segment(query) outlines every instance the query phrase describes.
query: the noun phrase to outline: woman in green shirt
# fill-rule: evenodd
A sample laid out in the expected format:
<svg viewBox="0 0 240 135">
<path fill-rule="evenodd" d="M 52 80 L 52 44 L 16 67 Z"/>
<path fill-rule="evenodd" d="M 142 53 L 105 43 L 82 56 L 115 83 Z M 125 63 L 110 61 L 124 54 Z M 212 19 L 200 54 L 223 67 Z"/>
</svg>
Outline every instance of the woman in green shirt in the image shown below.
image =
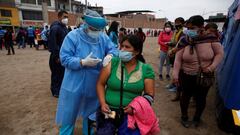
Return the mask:
<svg viewBox="0 0 240 135">
<path fill-rule="evenodd" d="M 99 78 L 97 84 L 97 94 L 99 99 L 100 105 L 100 111 L 97 112 L 97 133 L 98 135 L 104 132 L 104 134 L 109 135 L 115 134 L 114 133 L 117 128 L 119 132 L 121 126 L 127 126 L 127 122 L 120 123 L 120 127 L 116 127 L 113 123 L 111 119 L 105 119 L 103 114 L 109 114 L 113 110 L 118 110 L 120 105 L 120 99 L 121 77 L 121 66 L 123 70 L 123 92 L 122 103 L 124 111 L 124 121 L 127 119 L 127 114 L 133 114 L 133 109 L 128 105 L 135 97 L 143 95 L 144 92 L 144 98 L 148 99 L 149 103 L 153 102 L 154 92 L 154 79 L 155 77 L 153 69 L 149 64 L 145 64 L 145 61 L 142 55 L 143 43 L 138 37 L 134 35 L 129 35 L 131 36 L 124 37 L 121 44 L 120 43 L 120 48 L 119 57 L 113 58 L 111 62 L 105 67 L 101 70 Z M 134 130 L 132 134 L 137 134 Z"/>
</svg>

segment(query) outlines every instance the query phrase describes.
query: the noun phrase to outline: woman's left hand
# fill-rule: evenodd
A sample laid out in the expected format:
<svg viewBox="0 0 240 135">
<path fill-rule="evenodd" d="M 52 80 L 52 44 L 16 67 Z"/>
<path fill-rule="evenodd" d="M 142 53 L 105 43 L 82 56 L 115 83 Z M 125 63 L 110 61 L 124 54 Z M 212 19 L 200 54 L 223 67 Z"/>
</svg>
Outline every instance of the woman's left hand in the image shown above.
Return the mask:
<svg viewBox="0 0 240 135">
<path fill-rule="evenodd" d="M 133 115 L 133 108 L 130 106 L 126 106 L 124 109 L 124 113 L 126 113 L 130 115 Z"/>
</svg>

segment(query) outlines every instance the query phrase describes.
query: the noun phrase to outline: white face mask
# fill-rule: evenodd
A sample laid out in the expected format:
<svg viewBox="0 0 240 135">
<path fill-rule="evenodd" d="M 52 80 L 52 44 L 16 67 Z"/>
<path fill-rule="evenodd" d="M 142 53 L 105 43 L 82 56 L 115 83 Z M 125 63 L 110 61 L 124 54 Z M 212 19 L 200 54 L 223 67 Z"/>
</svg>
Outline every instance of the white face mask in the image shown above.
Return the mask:
<svg viewBox="0 0 240 135">
<path fill-rule="evenodd" d="M 68 18 L 65 18 L 61 20 L 62 23 L 66 25 L 68 24 Z"/>
<path fill-rule="evenodd" d="M 185 27 L 183 27 L 183 31 L 189 30 Z"/>
<path fill-rule="evenodd" d="M 167 27 L 165 29 L 166 32 L 170 32 L 171 30 L 171 28 Z"/>
<path fill-rule="evenodd" d="M 88 30 L 87 34 L 91 37 L 94 38 L 98 38 L 100 34 L 101 31 L 93 31 L 89 29 Z"/>
</svg>

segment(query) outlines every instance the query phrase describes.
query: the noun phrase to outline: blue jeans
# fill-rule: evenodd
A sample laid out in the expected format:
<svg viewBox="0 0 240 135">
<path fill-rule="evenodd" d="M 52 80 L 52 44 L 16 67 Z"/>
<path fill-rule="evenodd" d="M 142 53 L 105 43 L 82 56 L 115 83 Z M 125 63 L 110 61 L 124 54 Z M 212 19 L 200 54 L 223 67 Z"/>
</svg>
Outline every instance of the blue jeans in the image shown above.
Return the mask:
<svg viewBox="0 0 240 135">
<path fill-rule="evenodd" d="M 21 48 L 25 48 L 25 39 L 23 38 L 22 37 L 19 41 L 18 48 L 23 47 Z"/>
<path fill-rule="evenodd" d="M 166 62 L 167 73 L 169 76 L 171 65 L 170 67 L 170 62 L 169 57 L 166 52 L 160 51 L 160 63 L 159 70 L 159 74 L 162 74 L 163 67 L 165 60 Z"/>
</svg>

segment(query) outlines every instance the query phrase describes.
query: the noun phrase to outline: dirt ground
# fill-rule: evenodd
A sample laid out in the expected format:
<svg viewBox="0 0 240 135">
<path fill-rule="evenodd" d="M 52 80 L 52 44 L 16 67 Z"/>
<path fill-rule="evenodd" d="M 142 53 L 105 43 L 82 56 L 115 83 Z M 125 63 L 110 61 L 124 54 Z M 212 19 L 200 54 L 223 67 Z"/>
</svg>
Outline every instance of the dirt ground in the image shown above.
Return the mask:
<svg viewBox="0 0 240 135">
<path fill-rule="evenodd" d="M 7 50 L 0 50 L 0 135 L 54 135 L 58 134 L 58 128 L 54 123 L 57 101 L 57 99 L 51 96 L 50 87 L 50 72 L 48 64 L 49 56 L 49 52 L 44 50 L 37 51 L 31 48 L 19 49 L 15 46 L 16 55 L 7 55 Z M 202 118 L 203 120 L 202 124 L 197 128 L 191 127 L 187 129 L 185 128 L 179 123 L 180 119 L 180 111 L 179 102 L 173 102 L 169 101 L 175 96 L 175 93 L 167 91 L 164 87 L 170 82 L 166 81 L 159 81 L 158 76 L 158 70 L 159 56 L 158 51 L 157 38 L 147 38 L 144 50 L 144 56 L 148 63 L 152 64 L 156 73 L 156 95 L 153 107 L 160 120 L 161 135 L 186 135 L 184 134 L 193 135 L 227 135 L 227 134 L 219 130 L 216 125 L 214 108 L 215 92 L 213 88 L 209 93 L 207 100 L 207 105 Z M 79 120 L 76 125 L 75 134 L 81 134 L 81 120 Z M 194 105 L 191 103 L 189 112 L 191 117 L 194 112 Z"/>
</svg>

